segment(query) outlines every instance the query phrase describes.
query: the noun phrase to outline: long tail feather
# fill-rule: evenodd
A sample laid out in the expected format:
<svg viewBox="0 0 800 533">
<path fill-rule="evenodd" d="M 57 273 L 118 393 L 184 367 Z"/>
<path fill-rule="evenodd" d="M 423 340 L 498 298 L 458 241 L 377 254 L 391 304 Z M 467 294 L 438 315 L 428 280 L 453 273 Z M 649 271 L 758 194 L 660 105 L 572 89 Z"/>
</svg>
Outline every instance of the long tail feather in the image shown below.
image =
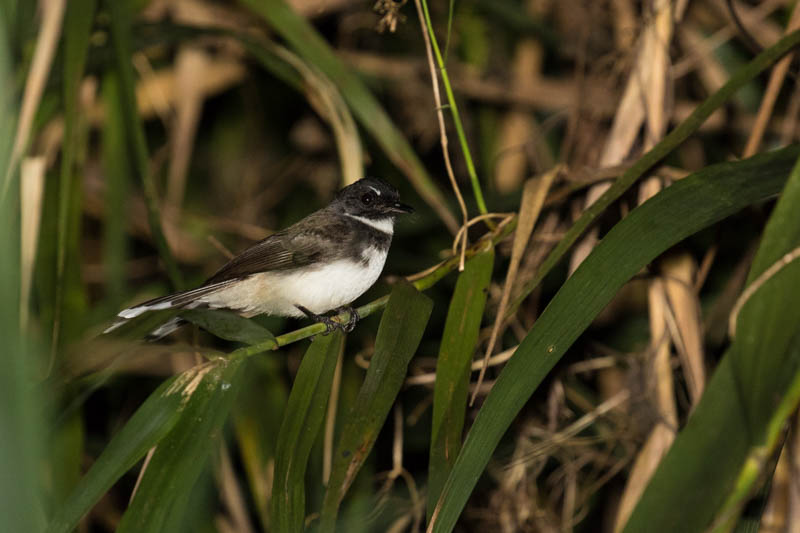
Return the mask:
<svg viewBox="0 0 800 533">
<path fill-rule="evenodd" d="M 172 309 L 190 309 L 199 306 L 198 299 L 213 292 L 235 280 L 230 280 L 223 282 L 204 286 L 194 289 L 156 298 L 118 312 L 119 319 L 102 333 L 110 333 L 128 321 L 149 311 Z M 155 338 L 160 338 L 172 332 L 184 323 L 179 317 L 165 323 L 149 335 Z"/>
<path fill-rule="evenodd" d="M 152 331 L 147 335 L 146 339 L 152 341 L 158 340 L 168 335 L 176 330 L 186 323 L 188 322 L 180 317 L 174 317 Z"/>
</svg>

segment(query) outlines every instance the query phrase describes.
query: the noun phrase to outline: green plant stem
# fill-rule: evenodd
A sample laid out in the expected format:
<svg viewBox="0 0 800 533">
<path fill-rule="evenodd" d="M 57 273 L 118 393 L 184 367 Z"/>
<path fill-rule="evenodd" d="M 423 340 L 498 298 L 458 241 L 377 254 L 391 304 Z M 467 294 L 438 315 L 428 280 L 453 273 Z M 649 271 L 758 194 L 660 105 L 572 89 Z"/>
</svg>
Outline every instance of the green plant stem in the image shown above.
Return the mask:
<svg viewBox="0 0 800 533">
<path fill-rule="evenodd" d="M 687 118 L 660 142 L 640 158 L 595 202 L 577 220 L 543 262 L 532 279 L 524 285 L 519 295 L 509 306 L 505 318 L 508 319 L 516 313 L 517 308 L 559 262 L 585 231 L 611 203 L 615 201 L 631 187 L 646 172 L 680 145 L 701 126 L 710 115 L 724 104 L 736 92 L 792 49 L 800 44 L 800 30 L 796 30 L 784 37 L 774 45 L 765 50 L 745 66 L 735 72 L 726 84 L 700 104 Z"/>
<path fill-rule="evenodd" d="M 454 96 L 445 64 L 444 60 L 439 48 L 432 25 L 426 0 L 421 0 L 425 20 L 431 42 L 440 72 L 447 97 L 449 106 L 460 143 L 464 156 L 473 191 L 478 208 L 481 214 L 488 213 L 469 147 L 466 138 L 457 105 Z"/>
<path fill-rule="evenodd" d="M 275 340 L 270 340 L 244 347 L 231 352 L 228 357 L 232 359 L 245 358 L 278 348 L 313 336 L 324 332 L 326 328 L 325 324 L 317 323 L 276 337 Z M 466 251 L 466 258 L 471 257 L 489 247 L 494 247 L 511 233 L 516 227 L 517 219 L 515 218 L 508 223 L 497 228 L 497 230 L 485 236 Z M 412 283 L 417 290 L 426 290 L 434 285 L 450 272 L 457 268 L 460 259 L 457 255 L 443 262 L 433 271 Z M 382 310 L 387 304 L 389 296 L 385 295 L 357 309 L 359 316 L 363 318 Z M 336 321 L 346 323 L 349 317 L 347 312 L 333 317 Z"/>
</svg>

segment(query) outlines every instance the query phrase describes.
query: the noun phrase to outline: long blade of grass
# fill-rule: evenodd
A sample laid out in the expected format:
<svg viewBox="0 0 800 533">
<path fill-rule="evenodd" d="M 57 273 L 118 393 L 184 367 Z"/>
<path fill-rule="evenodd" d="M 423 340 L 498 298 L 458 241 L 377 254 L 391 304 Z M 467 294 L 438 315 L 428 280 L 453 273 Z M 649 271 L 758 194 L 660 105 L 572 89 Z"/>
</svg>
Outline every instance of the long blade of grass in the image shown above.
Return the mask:
<svg viewBox="0 0 800 533">
<path fill-rule="evenodd" d="M 408 365 L 418 346 L 432 310 L 434 302 L 407 283 L 399 283 L 393 288 L 378 330 L 374 354 L 354 407 L 343 420 L 341 434 L 334 456 L 333 466 L 321 513 L 321 531 L 334 531 L 341 501 L 370 452 L 403 383 Z"/>
<path fill-rule="evenodd" d="M 182 276 L 165 238 L 161 223 L 158 192 L 151 172 L 146 139 L 142 123 L 138 115 L 135 96 L 135 79 L 131 62 L 130 25 L 131 15 L 128 11 L 132 3 L 113 0 L 107 0 L 105 4 L 109 10 L 111 33 L 115 57 L 115 64 L 119 78 L 119 87 L 122 104 L 122 115 L 125 120 L 130 143 L 133 148 L 133 161 L 137 173 L 142 181 L 150 228 L 157 249 L 174 288 L 179 290 L 183 287 Z"/>
<path fill-rule="evenodd" d="M 519 411 L 553 366 L 610 300 L 623 284 L 666 249 L 688 236 L 755 202 L 762 201 L 779 192 L 800 151 L 797 146 L 737 162 L 713 165 L 670 186 L 634 210 L 611 230 L 556 294 L 501 373 L 469 433 L 443 490 L 428 531 L 451 531 L 472 490 L 501 438 Z"/>
<path fill-rule="evenodd" d="M 148 451 L 165 437 L 174 427 L 195 391 L 207 380 L 213 378 L 213 374 L 209 377 L 211 366 L 193 368 L 174 378 L 168 380 L 158 387 L 138 409 L 127 423 L 112 439 L 61 507 L 56 511 L 47 528 L 48 533 L 68 533 L 76 527 L 82 516 L 86 514 L 120 477 L 138 462 Z"/>
<path fill-rule="evenodd" d="M 436 366 L 436 380 L 434 389 L 433 414 L 428 473 L 428 513 L 430 517 L 445 481 L 460 450 L 465 416 L 471 363 L 476 348 L 494 262 L 494 250 L 490 248 L 467 261 L 464 270 L 459 276 L 448 312 Z"/>
<path fill-rule="evenodd" d="M 800 44 L 800 30 L 787 35 L 774 45 L 764 51 L 733 75 L 726 84 L 697 107 L 692 114 L 649 151 L 639 159 L 595 202 L 577 220 L 543 262 L 532 279 L 524 285 L 518 297 L 509 306 L 506 317 L 512 316 L 522 302 L 560 261 L 588 227 L 604 212 L 606 208 L 623 194 L 647 171 L 681 144 L 698 129 L 711 114 L 736 94 L 736 92 L 773 64 L 789 51 Z"/>
<path fill-rule="evenodd" d="M 410 145 L 363 82 L 343 64 L 328 44 L 305 18 L 296 13 L 282 0 L 241 0 L 242 4 L 263 17 L 265 21 L 293 47 L 302 58 L 314 65 L 335 84 L 363 127 L 372 134 L 392 162 L 402 170 L 422 197 L 436 212 L 451 232 L 455 233 L 459 225 L 447 206 L 444 196 L 435 185 Z"/>
<path fill-rule="evenodd" d="M 749 286 L 773 265 L 783 266 L 775 275 L 765 280 L 741 308 L 733 342 L 710 383 L 707 391 L 656 472 L 629 520 L 625 531 L 670 531 L 670 526 L 686 531 L 704 531 L 716 516 L 715 526 L 729 530 L 750 494 L 768 458 L 781 438 L 787 417 L 795 410 L 800 397 L 800 315 L 797 311 L 797 296 L 800 292 L 800 260 L 781 265 L 783 257 L 800 247 L 800 219 L 796 216 L 800 205 L 800 160 L 794 170 L 770 218 L 748 277 Z M 677 517 L 673 510 L 678 508 L 683 510 Z"/>
<path fill-rule="evenodd" d="M 338 357 L 343 345 L 343 336 L 339 331 L 331 335 L 315 337 L 303 358 L 292 388 L 278 438 L 275 460 L 275 471 L 272 496 L 272 525 L 278 532 L 302 532 L 306 515 L 305 502 L 306 491 L 305 475 L 309 457 L 324 419 Z"/>
<path fill-rule="evenodd" d="M 0 358 L 0 425 L 3 429 L 0 439 L 0 515 L 0 530 L 40 532 L 43 528 L 38 477 L 41 473 L 40 456 L 44 434 L 41 399 L 30 382 L 38 353 L 33 345 L 22 341 L 19 322 L 20 252 L 19 188 L 11 182 L 8 195 L 0 200 L 0 302 L 0 336 L 3 340 L 3 354 Z M 3 172 L 10 165 L 11 149 L 17 105 L 15 92 L 8 89 L 14 85 L 6 24 L 0 24 L 0 85 L 6 89 L 0 91 L 0 168 Z"/>
<path fill-rule="evenodd" d="M 65 39 L 63 92 L 64 102 L 64 135 L 58 193 L 56 274 L 55 297 L 52 345 L 54 349 L 59 345 L 62 319 L 72 316 L 72 311 L 81 311 L 64 305 L 65 294 L 68 290 L 65 269 L 68 248 L 78 250 L 80 246 L 75 246 L 79 233 L 79 228 L 74 227 L 80 219 L 80 202 L 76 202 L 73 192 L 78 191 L 81 176 L 75 167 L 79 157 L 78 151 L 86 146 L 80 142 L 81 116 L 79 106 L 79 87 L 82 80 L 88 53 L 90 32 L 97 0 L 76 0 L 69 3 L 64 23 L 64 35 Z"/>
<path fill-rule="evenodd" d="M 184 390 L 191 393 L 181 413 L 179 419 L 168 435 L 161 440 L 147 465 L 131 503 L 123 516 L 117 531 L 121 533 L 130 532 L 141 533 L 163 531 L 174 531 L 184 518 L 184 512 L 193 488 L 202 471 L 206 468 L 210 454 L 218 444 L 223 425 L 227 418 L 241 374 L 242 359 L 225 359 L 219 358 L 196 368 L 193 389 L 189 383 Z"/>
</svg>

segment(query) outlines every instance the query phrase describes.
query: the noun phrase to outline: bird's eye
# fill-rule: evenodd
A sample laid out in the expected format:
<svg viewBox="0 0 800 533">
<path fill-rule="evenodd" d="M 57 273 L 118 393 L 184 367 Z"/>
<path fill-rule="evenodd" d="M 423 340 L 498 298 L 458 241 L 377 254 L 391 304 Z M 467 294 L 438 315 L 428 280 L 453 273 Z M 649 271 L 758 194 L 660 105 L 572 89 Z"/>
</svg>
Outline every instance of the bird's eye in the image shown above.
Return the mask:
<svg viewBox="0 0 800 533">
<path fill-rule="evenodd" d="M 373 202 L 374 198 L 374 194 L 370 193 L 367 193 L 362 196 L 361 200 L 364 205 L 369 205 Z"/>
</svg>

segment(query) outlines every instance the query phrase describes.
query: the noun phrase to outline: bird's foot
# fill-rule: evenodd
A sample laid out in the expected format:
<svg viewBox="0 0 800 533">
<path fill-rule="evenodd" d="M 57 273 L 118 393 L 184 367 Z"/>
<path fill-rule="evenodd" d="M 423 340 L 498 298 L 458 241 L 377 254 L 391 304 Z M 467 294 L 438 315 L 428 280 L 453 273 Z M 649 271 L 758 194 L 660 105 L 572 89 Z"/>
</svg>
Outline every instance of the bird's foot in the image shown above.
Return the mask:
<svg viewBox="0 0 800 533">
<path fill-rule="evenodd" d="M 354 307 L 350 306 L 344 306 L 336 309 L 337 313 L 349 312 L 349 318 L 347 322 L 342 325 L 342 329 L 345 333 L 349 333 L 353 331 L 356 325 L 361 318 L 358 312 Z"/>
<path fill-rule="evenodd" d="M 316 322 L 325 324 L 326 329 L 323 335 L 327 335 L 336 329 L 340 329 L 343 331 L 349 331 L 345 329 L 347 325 L 340 323 L 325 315 L 316 314 L 304 307 L 299 305 L 294 306 L 310 319 Z"/>
</svg>

